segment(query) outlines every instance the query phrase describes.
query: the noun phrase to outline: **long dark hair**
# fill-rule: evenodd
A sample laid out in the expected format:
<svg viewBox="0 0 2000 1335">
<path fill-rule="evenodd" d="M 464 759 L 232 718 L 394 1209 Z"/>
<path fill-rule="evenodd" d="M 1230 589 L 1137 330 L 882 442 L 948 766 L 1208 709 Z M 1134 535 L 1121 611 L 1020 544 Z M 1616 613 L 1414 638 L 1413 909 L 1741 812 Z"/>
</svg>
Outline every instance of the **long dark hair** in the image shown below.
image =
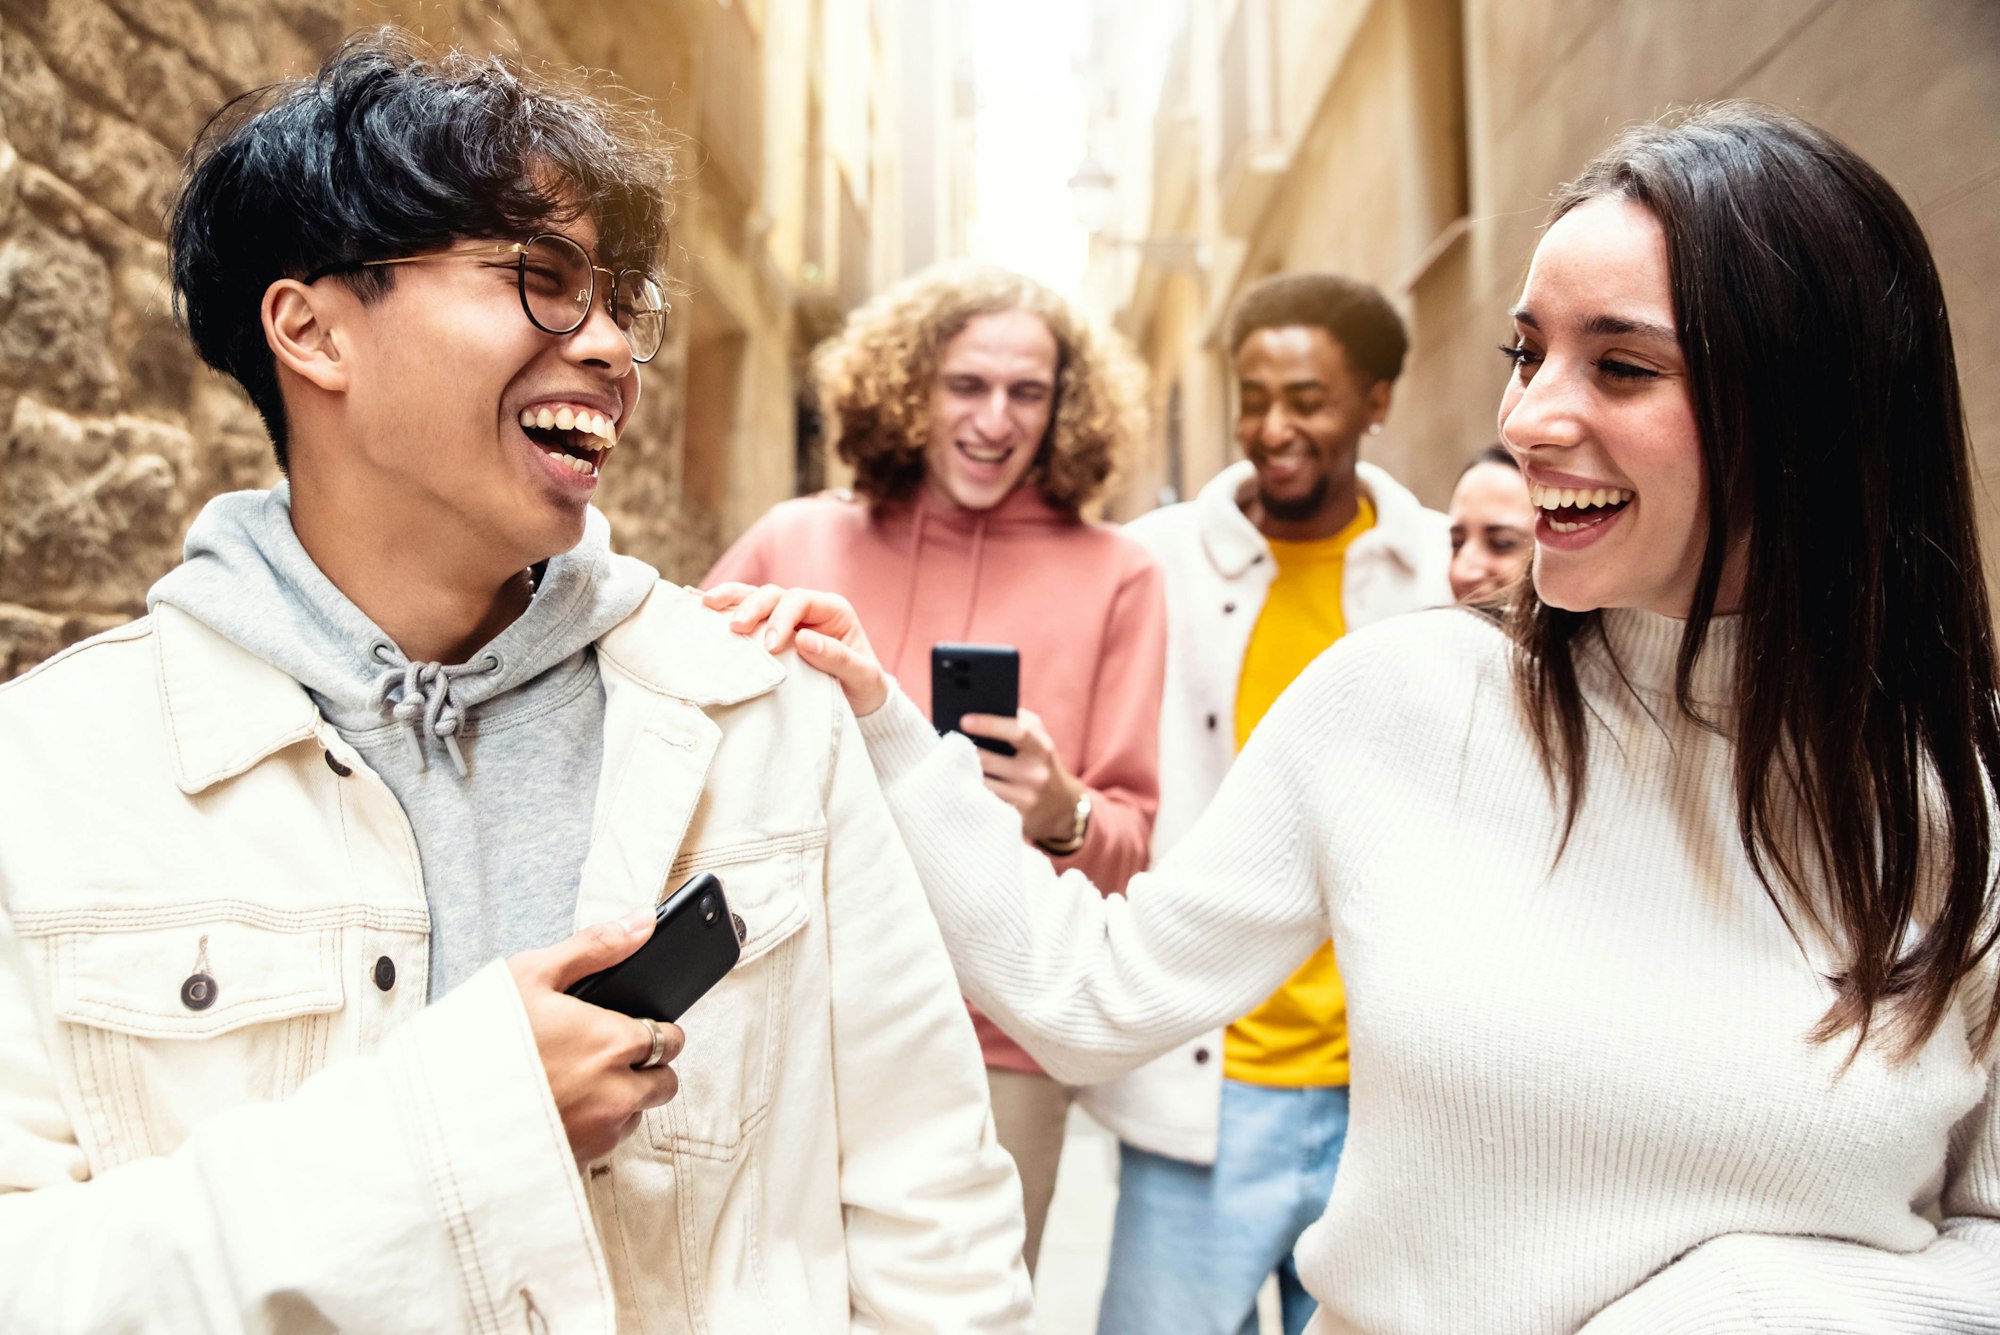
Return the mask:
<svg viewBox="0 0 2000 1335">
<path fill-rule="evenodd" d="M 1794 937 L 1800 916 L 1832 942 L 1842 965 L 1816 1040 L 1852 1031 L 1857 1052 L 1878 1019 L 1906 1055 L 1936 1032 L 1964 979 L 1994 946 L 1992 798 L 2000 785 L 1995 656 L 1972 503 L 1974 479 L 1948 320 L 1937 270 L 1916 219 L 1886 180 L 1842 143 L 1800 120 L 1754 104 L 1723 103 L 1626 132 L 1558 196 L 1551 220 L 1594 198 L 1623 198 L 1649 209 L 1664 229 L 1672 295 L 1706 470 L 1708 535 L 1675 675 L 1679 711 L 1702 723 L 1689 686 L 1713 618 L 1730 538 L 1748 532 L 1733 731 L 1739 840 Z M 1565 840 L 1582 802 L 1587 736 L 1573 648 L 1603 633 L 1597 614 L 1552 609 L 1530 594 L 1514 610 L 1515 682 L 1536 731 L 1545 771 L 1567 802 Z M 1972 1035 L 1980 1052 L 1992 1043 L 2000 1002 L 1996 994 Z"/>
</svg>

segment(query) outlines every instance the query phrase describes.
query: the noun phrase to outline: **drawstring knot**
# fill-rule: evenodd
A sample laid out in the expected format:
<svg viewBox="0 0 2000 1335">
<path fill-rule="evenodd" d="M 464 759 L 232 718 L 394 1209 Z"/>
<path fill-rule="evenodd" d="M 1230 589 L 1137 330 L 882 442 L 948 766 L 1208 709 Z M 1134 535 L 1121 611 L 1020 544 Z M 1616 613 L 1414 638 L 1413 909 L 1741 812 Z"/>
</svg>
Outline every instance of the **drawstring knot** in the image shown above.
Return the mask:
<svg viewBox="0 0 2000 1335">
<path fill-rule="evenodd" d="M 411 662 L 388 640 L 378 640 L 370 647 L 371 658 L 382 667 L 370 694 L 376 709 L 387 709 L 394 722 L 402 727 L 412 757 L 421 769 L 427 768 L 426 736 L 442 740 L 460 778 L 470 773 L 459 739 L 464 713 L 453 694 L 455 685 L 464 678 L 498 672 L 502 665 L 498 654 L 487 650 L 466 664 L 448 666 L 438 662 Z"/>
</svg>

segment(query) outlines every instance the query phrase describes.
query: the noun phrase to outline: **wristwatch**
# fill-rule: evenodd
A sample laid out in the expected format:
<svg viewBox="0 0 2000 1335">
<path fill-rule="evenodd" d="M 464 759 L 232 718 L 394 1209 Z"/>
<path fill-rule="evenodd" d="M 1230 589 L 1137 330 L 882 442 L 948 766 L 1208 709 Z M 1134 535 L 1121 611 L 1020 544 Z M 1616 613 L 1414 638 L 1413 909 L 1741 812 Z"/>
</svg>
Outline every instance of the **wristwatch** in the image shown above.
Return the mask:
<svg viewBox="0 0 2000 1335">
<path fill-rule="evenodd" d="M 1037 847 L 1050 854 L 1057 856 L 1068 856 L 1078 851 L 1085 841 L 1092 808 L 1089 792 L 1085 790 L 1079 797 L 1074 810 L 1074 823 L 1070 835 L 1062 840 L 1037 841 Z"/>
</svg>

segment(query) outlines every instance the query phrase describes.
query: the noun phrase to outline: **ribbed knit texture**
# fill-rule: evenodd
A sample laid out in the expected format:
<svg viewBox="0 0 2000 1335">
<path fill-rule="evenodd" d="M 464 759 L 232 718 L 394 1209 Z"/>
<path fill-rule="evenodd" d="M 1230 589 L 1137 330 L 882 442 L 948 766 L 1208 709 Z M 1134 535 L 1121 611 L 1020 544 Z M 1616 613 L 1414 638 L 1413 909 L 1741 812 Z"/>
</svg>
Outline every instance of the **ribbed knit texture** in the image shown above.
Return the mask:
<svg viewBox="0 0 2000 1335">
<path fill-rule="evenodd" d="M 1502 634 L 1469 612 L 1418 613 L 1352 635 L 1315 663 L 1271 711 L 1194 831 L 1122 898 L 1103 899 L 1020 849 L 1016 815 L 981 787 L 969 745 L 939 738 L 900 697 L 862 725 L 969 996 L 1063 1080 L 1104 1079 L 1261 1000 L 1330 928 L 1348 990 L 1353 1069 L 1350 1135 L 1327 1214 L 1299 1244 L 1300 1273 L 1323 1305 L 1314 1331 L 1471 1332 L 2000 1331 L 2000 1117 L 1991 1056 L 1973 1061 L 1966 1036 L 1995 983 L 1991 962 L 1967 986 L 1965 1003 L 1916 1056 L 1899 1064 L 1872 1044 L 1842 1073 L 1848 1045 L 1806 1038 L 1830 1001 L 1828 949 L 1795 945 L 1737 843 L 1729 742 L 1677 712 L 1670 693 L 1681 623 L 1629 610 L 1605 617 L 1621 674 L 1599 647 L 1582 655 L 1592 760 L 1582 811 L 1566 854 L 1554 861 L 1561 823 L 1512 692 Z M 1700 663 L 1694 692 L 1726 726 L 1735 625 L 1720 622 Z"/>
</svg>

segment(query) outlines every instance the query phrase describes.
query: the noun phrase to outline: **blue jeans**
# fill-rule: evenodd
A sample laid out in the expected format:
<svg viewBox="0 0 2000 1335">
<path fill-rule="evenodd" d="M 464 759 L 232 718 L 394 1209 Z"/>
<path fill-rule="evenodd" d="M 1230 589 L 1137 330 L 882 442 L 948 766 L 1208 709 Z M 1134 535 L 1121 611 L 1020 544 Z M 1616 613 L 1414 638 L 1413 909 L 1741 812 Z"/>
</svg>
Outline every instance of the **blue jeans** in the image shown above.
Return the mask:
<svg viewBox="0 0 2000 1335">
<path fill-rule="evenodd" d="M 1121 1176 L 1107 1281 L 1100 1309 L 1098 1335 L 1257 1335 L 1256 1295 L 1268 1275 L 1278 1273 L 1286 1335 L 1300 1335 L 1317 1306 L 1300 1284 L 1292 1254 L 1297 1239 L 1325 1210 L 1347 1131 L 1349 1103 L 1347 1087 L 1278 1089 L 1224 1080 L 1216 1161 L 1212 1167 L 1190 1164 L 1121 1145 Z"/>
</svg>

